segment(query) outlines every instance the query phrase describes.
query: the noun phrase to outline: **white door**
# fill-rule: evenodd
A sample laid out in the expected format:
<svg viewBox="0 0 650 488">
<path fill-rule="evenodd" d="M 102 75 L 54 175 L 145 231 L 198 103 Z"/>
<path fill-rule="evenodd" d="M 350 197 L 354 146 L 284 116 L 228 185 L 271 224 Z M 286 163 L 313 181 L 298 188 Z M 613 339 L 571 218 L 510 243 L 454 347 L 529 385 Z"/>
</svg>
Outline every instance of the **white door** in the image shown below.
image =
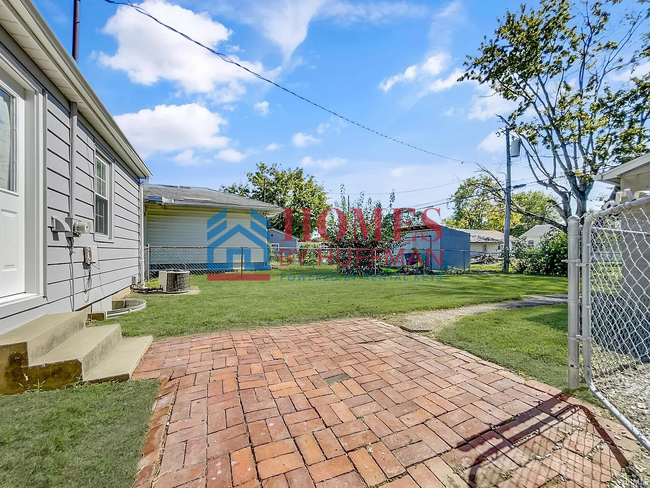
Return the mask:
<svg viewBox="0 0 650 488">
<path fill-rule="evenodd" d="M 25 139 L 24 135 L 25 89 L 5 79 L 0 84 L 0 299 L 20 294 L 25 292 Z"/>
</svg>

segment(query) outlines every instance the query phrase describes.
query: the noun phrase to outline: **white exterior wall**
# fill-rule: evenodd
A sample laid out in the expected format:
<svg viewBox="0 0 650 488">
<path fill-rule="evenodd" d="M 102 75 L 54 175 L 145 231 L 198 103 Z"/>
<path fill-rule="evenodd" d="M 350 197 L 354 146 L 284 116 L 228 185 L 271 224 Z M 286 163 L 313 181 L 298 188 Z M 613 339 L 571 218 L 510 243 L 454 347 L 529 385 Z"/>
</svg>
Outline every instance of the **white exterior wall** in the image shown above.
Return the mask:
<svg viewBox="0 0 650 488">
<path fill-rule="evenodd" d="M 634 193 L 638 191 L 650 191 L 650 163 L 642 166 L 622 175 L 620 185 L 622 190 L 629 189 Z"/>
<path fill-rule="evenodd" d="M 149 203 L 146 208 L 146 219 L 145 244 L 154 247 L 189 247 L 206 248 L 209 243 L 207 237 L 207 221 L 222 210 L 217 208 L 165 207 Z M 151 253 L 151 264 L 176 264 L 205 263 L 207 259 L 206 249 L 180 249 L 174 252 L 154 249 Z M 240 234 L 236 234 L 221 247 L 236 247 L 253 248 L 251 261 L 255 263 L 263 262 L 263 251 L 257 243 Z M 245 229 L 250 229 L 251 216 L 249 211 L 243 211 L 227 209 L 227 230 L 241 224 Z M 225 263 L 225 252 L 216 249 L 214 263 Z"/>
<path fill-rule="evenodd" d="M 491 243 L 470 243 L 470 247 L 471 255 L 474 256 L 488 253 L 491 254 L 496 254 L 501 251 L 499 243 L 495 243 L 489 242 Z"/>
</svg>

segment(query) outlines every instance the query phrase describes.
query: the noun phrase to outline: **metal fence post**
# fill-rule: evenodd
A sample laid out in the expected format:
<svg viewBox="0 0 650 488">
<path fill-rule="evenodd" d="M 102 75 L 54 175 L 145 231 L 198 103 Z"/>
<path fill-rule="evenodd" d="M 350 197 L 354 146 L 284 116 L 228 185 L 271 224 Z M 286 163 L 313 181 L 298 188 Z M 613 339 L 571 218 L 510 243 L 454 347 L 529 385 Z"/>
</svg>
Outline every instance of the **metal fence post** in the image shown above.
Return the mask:
<svg viewBox="0 0 650 488">
<path fill-rule="evenodd" d="M 578 336 L 580 316 L 579 303 L 580 266 L 579 251 L 579 246 L 580 242 L 579 235 L 580 231 L 579 218 L 576 216 L 571 216 L 568 220 L 567 224 L 568 244 L 568 369 L 568 387 L 573 390 L 577 389 L 579 385 L 579 343 Z"/>
<path fill-rule="evenodd" d="M 591 257 L 592 248 L 591 241 L 591 229 L 593 221 L 593 214 L 586 217 L 583 225 L 582 234 L 582 287 L 581 326 L 581 336 L 583 348 L 583 362 L 585 381 L 591 389 L 592 378 L 591 371 Z"/>
</svg>

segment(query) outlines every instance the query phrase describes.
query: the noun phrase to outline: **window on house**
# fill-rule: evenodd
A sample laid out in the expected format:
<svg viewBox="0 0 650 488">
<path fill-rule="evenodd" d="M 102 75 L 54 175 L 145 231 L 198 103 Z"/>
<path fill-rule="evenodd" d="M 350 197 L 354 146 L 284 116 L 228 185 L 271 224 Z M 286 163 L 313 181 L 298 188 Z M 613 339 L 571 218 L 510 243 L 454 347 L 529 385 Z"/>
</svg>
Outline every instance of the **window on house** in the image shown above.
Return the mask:
<svg viewBox="0 0 650 488">
<path fill-rule="evenodd" d="M 16 170 L 15 151 L 15 128 L 14 97 L 0 87 L 0 189 L 15 192 L 15 174 Z"/>
<path fill-rule="evenodd" d="M 528 240 L 528 245 L 529 245 L 533 246 L 534 244 L 534 240 Z"/>
<path fill-rule="evenodd" d="M 109 193 L 110 189 L 109 180 L 109 165 L 98 157 L 95 161 L 95 232 L 107 236 L 109 235 L 109 219 L 110 197 Z"/>
</svg>

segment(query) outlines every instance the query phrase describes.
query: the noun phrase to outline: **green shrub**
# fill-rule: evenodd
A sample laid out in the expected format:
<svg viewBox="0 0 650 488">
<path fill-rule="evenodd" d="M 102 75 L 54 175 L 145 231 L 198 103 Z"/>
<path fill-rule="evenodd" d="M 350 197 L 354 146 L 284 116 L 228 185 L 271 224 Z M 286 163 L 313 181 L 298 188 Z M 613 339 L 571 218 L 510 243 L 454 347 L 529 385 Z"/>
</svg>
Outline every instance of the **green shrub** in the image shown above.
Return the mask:
<svg viewBox="0 0 650 488">
<path fill-rule="evenodd" d="M 512 252 L 512 266 L 515 272 L 525 274 L 567 276 L 568 245 L 567 235 L 559 230 L 553 229 L 544 236 L 537 247 L 533 247 L 521 240 L 517 240 L 513 245 Z"/>
</svg>

